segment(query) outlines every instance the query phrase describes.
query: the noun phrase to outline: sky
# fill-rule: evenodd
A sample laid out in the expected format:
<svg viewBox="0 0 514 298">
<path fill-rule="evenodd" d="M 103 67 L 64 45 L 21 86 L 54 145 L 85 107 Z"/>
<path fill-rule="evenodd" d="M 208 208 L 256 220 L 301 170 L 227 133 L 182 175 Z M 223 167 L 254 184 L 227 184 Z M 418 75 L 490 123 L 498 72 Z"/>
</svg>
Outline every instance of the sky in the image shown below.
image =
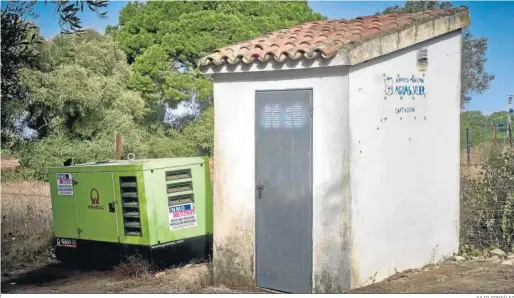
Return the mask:
<svg viewBox="0 0 514 298">
<path fill-rule="evenodd" d="M 507 100 L 507 94 L 514 94 L 514 36 L 513 32 L 514 24 L 514 2 L 500 1 L 452 1 L 454 6 L 466 5 L 469 9 L 471 18 L 470 31 L 472 35 L 488 38 L 488 43 L 486 71 L 495 75 L 495 79 L 491 82 L 490 89 L 481 94 L 472 94 L 472 100 L 465 110 L 479 110 L 485 114 L 508 109 Z M 371 15 L 391 5 L 402 5 L 404 1 L 308 1 L 309 5 L 313 10 L 322 14 L 331 19 L 351 18 L 362 16 Z M 125 1 L 111 1 L 107 9 L 107 17 L 103 19 L 88 11 L 81 14 L 82 27 L 93 28 L 103 33 L 107 25 L 117 25 L 119 16 L 119 11 L 128 3 Z M 36 11 L 39 15 L 36 21 L 40 27 L 43 35 L 48 38 L 59 33 L 58 19 L 54 12 L 55 7 L 40 1 L 36 6 Z"/>
</svg>

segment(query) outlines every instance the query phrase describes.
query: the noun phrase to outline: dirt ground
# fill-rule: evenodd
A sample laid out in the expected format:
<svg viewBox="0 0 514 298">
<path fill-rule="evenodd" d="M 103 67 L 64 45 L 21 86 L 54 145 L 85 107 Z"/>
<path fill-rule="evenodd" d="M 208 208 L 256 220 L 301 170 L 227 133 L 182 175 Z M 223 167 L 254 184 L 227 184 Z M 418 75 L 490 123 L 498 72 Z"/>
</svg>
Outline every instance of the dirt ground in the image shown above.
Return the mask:
<svg viewBox="0 0 514 298">
<path fill-rule="evenodd" d="M 212 285 L 212 274 L 209 265 L 205 264 L 188 265 L 184 267 L 172 269 L 150 274 L 146 273 L 141 276 L 127 276 L 115 271 L 82 271 L 74 269 L 67 269 L 58 264 L 54 263 L 35 270 L 13 273 L 7 276 L 2 275 L 2 293 L 152 293 L 270 293 L 256 288 L 251 289 L 243 288 L 236 289 Z M 514 266 L 488 262 L 470 261 L 463 262 L 446 262 L 429 268 L 399 273 L 384 281 L 351 291 L 351 293 L 496 293 L 510 294 L 514 293 Z"/>
<path fill-rule="evenodd" d="M 403 272 L 389 278 L 385 281 L 373 284 L 369 286 L 353 290 L 352 293 L 403 293 L 444 294 L 501 293 L 514 293 L 514 265 L 502 265 L 497 263 L 473 261 L 467 261 L 462 263 L 452 262 L 447 262 L 439 265 L 434 268 L 409 272 Z"/>
</svg>

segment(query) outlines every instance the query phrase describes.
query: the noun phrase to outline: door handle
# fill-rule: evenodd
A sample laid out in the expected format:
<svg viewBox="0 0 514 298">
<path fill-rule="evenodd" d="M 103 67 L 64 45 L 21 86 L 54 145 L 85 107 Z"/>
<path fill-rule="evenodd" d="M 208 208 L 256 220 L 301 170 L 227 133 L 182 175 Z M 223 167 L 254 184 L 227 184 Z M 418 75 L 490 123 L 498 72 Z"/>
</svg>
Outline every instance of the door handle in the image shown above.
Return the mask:
<svg viewBox="0 0 514 298">
<path fill-rule="evenodd" d="M 256 190 L 258 191 L 258 199 L 262 199 L 262 192 L 264 188 L 264 185 L 262 183 L 258 183 L 256 186 Z"/>
<path fill-rule="evenodd" d="M 115 211 L 115 201 L 111 201 L 113 202 L 109 202 L 109 212 L 114 213 Z"/>
</svg>

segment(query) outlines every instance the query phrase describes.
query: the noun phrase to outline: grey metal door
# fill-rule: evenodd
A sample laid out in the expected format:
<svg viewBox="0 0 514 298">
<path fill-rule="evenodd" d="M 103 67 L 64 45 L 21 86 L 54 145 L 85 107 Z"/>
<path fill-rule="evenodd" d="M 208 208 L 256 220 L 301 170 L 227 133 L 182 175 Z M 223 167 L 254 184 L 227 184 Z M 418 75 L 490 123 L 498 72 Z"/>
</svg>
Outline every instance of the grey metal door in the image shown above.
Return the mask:
<svg viewBox="0 0 514 298">
<path fill-rule="evenodd" d="M 255 239 L 256 243 L 256 282 L 259 287 L 294 293 L 311 293 L 312 251 L 312 145 L 311 112 L 312 90 L 287 90 L 283 91 L 256 91 L 255 131 L 256 207 Z"/>
</svg>

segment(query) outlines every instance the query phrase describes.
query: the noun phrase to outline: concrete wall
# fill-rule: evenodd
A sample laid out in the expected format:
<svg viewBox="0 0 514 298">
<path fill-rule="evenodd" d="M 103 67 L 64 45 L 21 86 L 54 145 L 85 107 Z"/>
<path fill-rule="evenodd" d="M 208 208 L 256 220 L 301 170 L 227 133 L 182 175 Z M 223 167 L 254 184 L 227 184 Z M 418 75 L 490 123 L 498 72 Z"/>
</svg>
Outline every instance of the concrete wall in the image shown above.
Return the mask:
<svg viewBox="0 0 514 298">
<path fill-rule="evenodd" d="M 398 271 L 422 266 L 458 251 L 459 232 L 459 169 L 460 69 L 461 32 L 457 31 L 394 53 L 351 67 L 349 75 L 349 93 L 351 142 L 350 158 L 352 210 L 352 243 L 353 274 L 352 287 L 357 287 L 375 281 L 379 281 Z M 417 64 L 417 51 L 420 47 L 427 49 L 428 65 L 424 67 Z M 406 86 L 414 91 L 414 95 L 400 94 Z"/>
<path fill-rule="evenodd" d="M 255 285 L 254 225 L 255 171 L 254 107 L 256 90 L 277 90 L 301 88 L 313 88 L 313 288 L 318 293 L 339 292 L 382 280 L 398 271 L 422 266 L 458 251 L 459 219 L 459 169 L 460 69 L 461 41 L 460 30 L 351 67 L 329 67 L 312 69 L 220 74 L 214 75 L 215 123 L 214 181 L 214 281 L 228 284 Z M 418 49 L 426 49 L 428 64 L 418 59 Z"/>
<path fill-rule="evenodd" d="M 313 258 L 313 286 L 320 292 L 333 291 L 350 286 L 350 264 L 349 201 L 349 160 L 343 156 L 348 156 L 348 69 L 343 66 L 304 70 L 293 70 L 259 73 L 218 74 L 214 77 L 215 121 L 214 182 L 214 274 L 215 282 L 255 285 L 254 264 L 255 260 L 254 251 L 255 173 L 254 115 L 255 91 L 268 89 L 277 90 L 300 88 L 313 88 Z"/>
</svg>

